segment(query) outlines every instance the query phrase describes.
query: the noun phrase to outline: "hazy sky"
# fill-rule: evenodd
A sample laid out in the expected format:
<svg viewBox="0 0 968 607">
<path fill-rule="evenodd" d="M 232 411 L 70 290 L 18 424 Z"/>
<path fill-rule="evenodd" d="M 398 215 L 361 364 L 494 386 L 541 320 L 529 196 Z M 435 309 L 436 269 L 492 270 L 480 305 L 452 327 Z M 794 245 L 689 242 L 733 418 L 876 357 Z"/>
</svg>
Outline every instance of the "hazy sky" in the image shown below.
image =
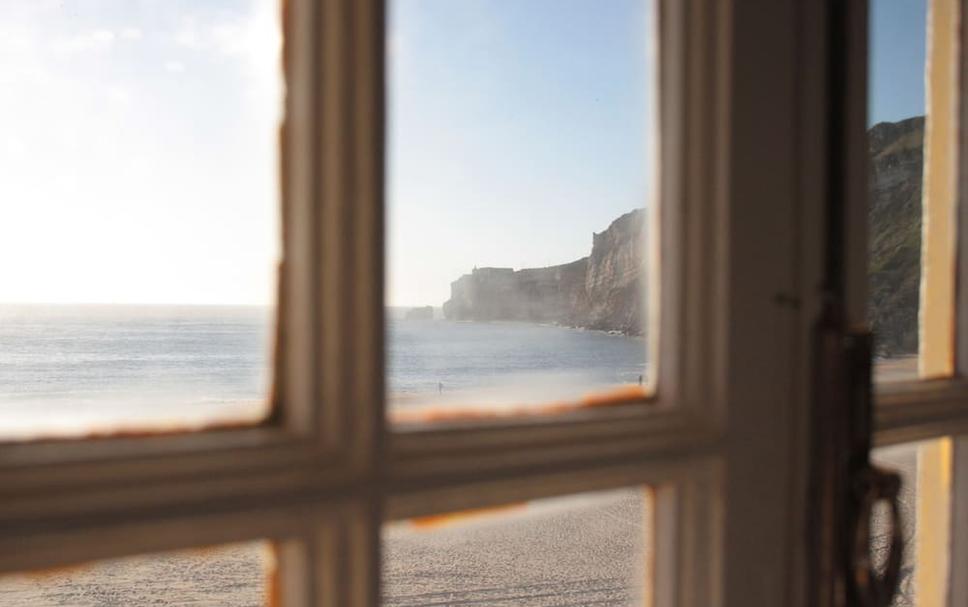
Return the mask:
<svg viewBox="0 0 968 607">
<path fill-rule="evenodd" d="M 274 0 L 0 0 L 0 301 L 43 302 L 267 303 L 273 294 L 272 264 L 277 250 L 276 128 L 281 88 L 277 71 L 280 36 Z"/>
<path fill-rule="evenodd" d="M 275 134 L 281 90 L 277 66 L 280 41 L 275 0 L 0 0 L 0 302 L 263 303 L 271 301 L 278 244 Z M 389 31 L 388 304 L 439 305 L 449 296 L 449 283 L 476 265 L 527 267 L 567 262 L 589 253 L 592 235 L 620 214 L 647 204 L 651 193 L 652 3 L 644 0 L 392 0 Z M 874 0 L 871 121 L 894 120 L 923 112 L 924 0 Z"/>
</svg>

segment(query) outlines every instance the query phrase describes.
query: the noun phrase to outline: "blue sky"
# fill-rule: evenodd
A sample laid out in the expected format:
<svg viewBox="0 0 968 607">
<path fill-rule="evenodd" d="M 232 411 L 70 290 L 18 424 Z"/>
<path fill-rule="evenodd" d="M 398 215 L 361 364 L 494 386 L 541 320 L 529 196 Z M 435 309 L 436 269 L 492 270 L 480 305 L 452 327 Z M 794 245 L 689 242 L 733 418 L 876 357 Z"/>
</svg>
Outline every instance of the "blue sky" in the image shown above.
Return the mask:
<svg viewBox="0 0 968 607">
<path fill-rule="evenodd" d="M 926 16 L 926 0 L 872 0 L 870 4 L 870 23 L 869 124 L 885 121 L 895 121 L 917 115 L 923 115 L 925 106 L 924 83 Z"/>
<path fill-rule="evenodd" d="M 534 267 L 572 261 L 590 252 L 593 231 L 601 231 L 620 214 L 645 205 L 651 190 L 652 33 L 650 3 L 639 0 L 398 0 L 391 3 L 389 53 L 390 81 L 388 204 L 389 250 L 388 302 L 395 305 L 441 304 L 449 295 L 449 283 L 476 266 Z"/>
<path fill-rule="evenodd" d="M 280 41 L 277 0 L 35 0 L 0 4 L 0 302 L 265 303 L 272 301 L 278 244 L 278 214 L 276 133 L 282 89 L 277 67 Z M 387 302 L 392 305 L 440 305 L 449 295 L 449 283 L 475 266 L 535 267 L 571 261 L 589 253 L 593 234 L 624 212 L 650 204 L 653 193 L 653 4 L 647 0 L 390 0 L 389 67 Z M 923 114 L 924 0 L 874 0 L 872 8 L 871 123 Z"/>
</svg>

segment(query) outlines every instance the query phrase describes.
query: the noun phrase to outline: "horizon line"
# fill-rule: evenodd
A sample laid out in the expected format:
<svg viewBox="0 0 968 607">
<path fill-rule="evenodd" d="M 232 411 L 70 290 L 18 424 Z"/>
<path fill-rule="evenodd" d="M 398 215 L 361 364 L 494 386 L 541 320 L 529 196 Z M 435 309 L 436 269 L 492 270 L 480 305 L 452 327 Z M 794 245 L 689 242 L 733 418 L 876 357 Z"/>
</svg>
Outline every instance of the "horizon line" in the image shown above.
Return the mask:
<svg viewBox="0 0 968 607">
<path fill-rule="evenodd" d="M 155 307 L 267 307 L 276 307 L 277 303 L 241 303 L 201 302 L 102 302 L 90 301 L 76 302 L 24 301 L 0 301 L 0 306 L 132 306 Z"/>
<path fill-rule="evenodd" d="M 0 306 L 103 306 L 131 306 L 154 307 L 261 307 L 266 308 L 277 307 L 276 303 L 265 304 L 253 303 L 206 303 L 166 302 L 162 303 L 154 302 L 54 302 L 29 301 L 0 301 Z M 395 304 L 385 303 L 384 308 L 421 308 L 425 307 L 442 308 L 442 305 L 424 304 Z"/>
</svg>

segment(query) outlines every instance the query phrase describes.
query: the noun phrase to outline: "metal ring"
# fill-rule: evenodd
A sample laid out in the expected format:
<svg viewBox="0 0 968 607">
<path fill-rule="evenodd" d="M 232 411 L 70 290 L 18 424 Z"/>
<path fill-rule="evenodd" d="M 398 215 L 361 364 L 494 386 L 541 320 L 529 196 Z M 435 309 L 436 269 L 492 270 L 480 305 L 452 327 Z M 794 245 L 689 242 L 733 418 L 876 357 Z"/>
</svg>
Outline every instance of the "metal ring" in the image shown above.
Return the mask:
<svg viewBox="0 0 968 607">
<path fill-rule="evenodd" d="M 861 477 L 857 523 L 854 527 L 853 550 L 851 556 L 851 566 L 850 577 L 856 598 L 866 607 L 889 607 L 897 588 L 903 557 L 903 534 L 899 502 L 900 477 L 895 473 L 869 467 Z M 883 574 L 879 574 L 875 571 L 870 554 L 870 526 L 874 505 L 881 500 L 889 503 L 891 534 L 889 551 Z"/>
</svg>

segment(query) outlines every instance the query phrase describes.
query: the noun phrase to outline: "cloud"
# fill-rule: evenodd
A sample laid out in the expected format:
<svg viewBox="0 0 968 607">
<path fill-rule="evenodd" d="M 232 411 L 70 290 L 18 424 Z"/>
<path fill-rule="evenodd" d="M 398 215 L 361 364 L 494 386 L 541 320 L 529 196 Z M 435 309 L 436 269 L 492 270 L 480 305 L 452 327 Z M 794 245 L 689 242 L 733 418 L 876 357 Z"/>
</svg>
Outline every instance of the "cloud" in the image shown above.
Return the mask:
<svg viewBox="0 0 968 607">
<path fill-rule="evenodd" d="M 121 30 L 120 35 L 123 39 L 130 40 L 139 40 L 143 37 L 143 33 L 141 29 L 136 27 L 126 27 Z"/>
<path fill-rule="evenodd" d="M 95 31 L 91 35 L 91 37 L 95 43 L 100 44 L 109 44 L 113 42 L 115 38 L 115 35 L 111 30 L 100 29 Z"/>
<path fill-rule="evenodd" d="M 38 34 L 35 28 L 18 24 L 7 24 L 0 21 L 0 84 L 19 83 L 42 83 L 48 80 L 48 71 L 41 61 L 42 53 Z M 0 101 L 0 110 L 3 106 L 2 99 Z"/>
<path fill-rule="evenodd" d="M 71 36 L 57 39 L 50 46 L 55 52 L 69 54 L 91 51 L 108 50 L 113 44 L 116 37 L 112 31 L 105 29 L 100 29 Z"/>
<path fill-rule="evenodd" d="M 109 85 L 106 90 L 108 98 L 114 104 L 121 106 L 127 106 L 131 104 L 132 96 L 128 88 L 115 84 L 113 85 Z"/>
<path fill-rule="evenodd" d="M 182 19 L 173 36 L 175 43 L 179 46 L 198 51 L 212 51 L 225 56 L 246 56 L 259 64 L 267 58 L 274 65 L 281 47 L 281 33 L 279 29 L 277 4 L 266 0 L 256 3 L 256 9 L 254 13 L 219 19 L 187 16 Z"/>
<path fill-rule="evenodd" d="M 201 49 L 204 45 L 202 35 L 194 19 L 190 18 L 185 18 L 175 34 L 174 39 L 177 45 L 192 49 Z"/>
<path fill-rule="evenodd" d="M 185 66 L 183 63 L 176 61 L 167 61 L 164 65 L 165 70 L 171 73 L 181 73 L 185 72 Z"/>
<path fill-rule="evenodd" d="M 235 55 L 245 53 L 248 48 L 248 33 L 243 23 L 233 21 L 211 24 L 201 27 L 192 19 L 186 19 L 175 34 L 175 42 L 180 46 L 194 50 L 213 50 L 224 55 Z"/>
<path fill-rule="evenodd" d="M 212 39 L 216 48 L 223 54 L 228 55 L 233 55 L 245 53 L 249 50 L 251 42 L 251 33 L 244 23 L 236 22 L 231 22 L 213 26 L 211 30 Z"/>
</svg>

